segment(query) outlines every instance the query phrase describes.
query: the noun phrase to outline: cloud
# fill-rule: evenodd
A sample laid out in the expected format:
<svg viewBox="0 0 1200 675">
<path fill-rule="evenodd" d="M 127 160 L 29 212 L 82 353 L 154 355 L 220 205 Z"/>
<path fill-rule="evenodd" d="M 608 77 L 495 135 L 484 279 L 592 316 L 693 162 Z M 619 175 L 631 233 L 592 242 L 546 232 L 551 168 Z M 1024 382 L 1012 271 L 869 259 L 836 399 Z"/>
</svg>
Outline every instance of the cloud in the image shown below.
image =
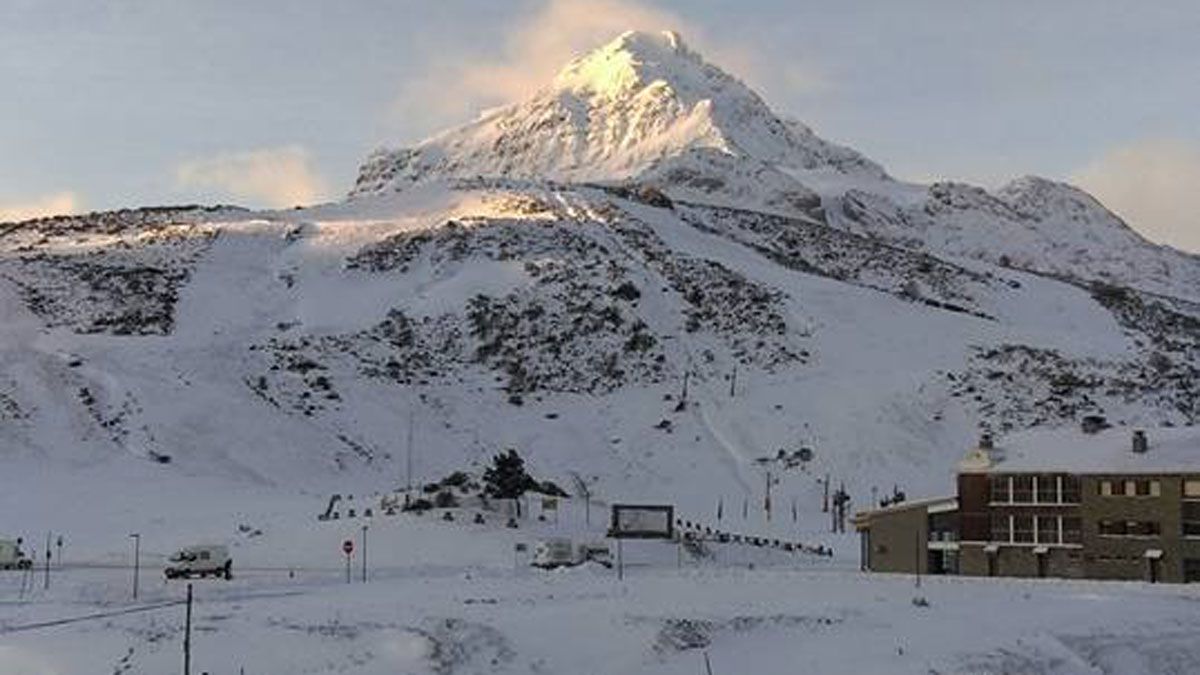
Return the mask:
<svg viewBox="0 0 1200 675">
<path fill-rule="evenodd" d="M 48 216 L 73 214 L 77 212 L 79 207 L 78 200 L 74 192 L 64 191 L 38 197 L 29 201 L 8 203 L 0 202 L 0 222 L 15 222 Z"/>
<path fill-rule="evenodd" d="M 458 59 L 438 63 L 436 54 L 429 57 L 433 65 L 421 76 L 403 85 L 395 106 L 396 117 L 410 134 L 424 134 L 466 119 L 483 109 L 525 98 L 550 81 L 556 72 L 574 58 L 613 39 L 626 30 L 658 31 L 675 29 L 691 45 L 722 68 L 752 83 L 762 79 L 782 80 L 780 86 L 796 86 L 817 81 L 815 73 L 797 64 L 778 71 L 770 68 L 751 50 L 713 40 L 698 26 L 673 13 L 629 0 L 550 0 L 541 9 L 508 33 L 499 55 L 487 59 L 475 54 L 461 53 Z"/>
<path fill-rule="evenodd" d="M 1141 141 L 1114 149 L 1072 175 L 1072 181 L 1091 193 L 1148 239 L 1200 254 L 1200 144 L 1161 139 Z"/>
<path fill-rule="evenodd" d="M 309 153 L 298 145 L 286 147 L 227 153 L 183 162 L 176 168 L 176 183 L 179 188 L 210 190 L 241 199 L 251 200 L 270 207 L 286 207 L 309 204 L 322 200 L 328 195 L 326 182 L 314 168 Z"/>
</svg>

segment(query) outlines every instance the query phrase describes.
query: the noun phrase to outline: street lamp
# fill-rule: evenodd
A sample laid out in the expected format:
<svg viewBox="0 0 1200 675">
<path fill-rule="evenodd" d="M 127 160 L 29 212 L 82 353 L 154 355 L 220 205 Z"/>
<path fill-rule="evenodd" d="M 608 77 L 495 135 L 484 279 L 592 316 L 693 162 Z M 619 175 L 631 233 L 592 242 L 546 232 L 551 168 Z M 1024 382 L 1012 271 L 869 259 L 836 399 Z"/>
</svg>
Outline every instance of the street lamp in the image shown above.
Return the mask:
<svg viewBox="0 0 1200 675">
<path fill-rule="evenodd" d="M 138 586 L 140 562 L 140 533 L 133 533 L 128 536 L 134 540 L 134 563 L 133 586 L 133 599 L 137 601 L 138 595 Z"/>
</svg>

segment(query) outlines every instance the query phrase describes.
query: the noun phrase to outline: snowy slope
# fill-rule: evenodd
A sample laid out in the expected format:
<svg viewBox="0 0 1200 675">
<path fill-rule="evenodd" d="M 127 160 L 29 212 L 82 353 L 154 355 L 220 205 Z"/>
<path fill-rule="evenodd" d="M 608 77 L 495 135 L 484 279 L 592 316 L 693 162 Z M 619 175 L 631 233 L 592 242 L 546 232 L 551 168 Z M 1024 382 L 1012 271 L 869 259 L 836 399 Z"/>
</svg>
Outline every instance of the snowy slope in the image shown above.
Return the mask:
<svg viewBox="0 0 1200 675">
<path fill-rule="evenodd" d="M 569 64 L 537 95 L 406 150 L 373 154 L 348 201 L 305 209 L 257 214 L 225 207 L 134 210 L 9 225 L 0 234 L 0 406 L 2 455 L 90 465 L 120 457 L 159 463 L 159 469 L 288 488 L 363 481 L 382 488 L 395 482 L 409 415 L 417 417 L 424 478 L 478 464 L 505 445 L 520 447 L 553 474 L 584 472 L 610 493 L 707 504 L 715 494 L 759 491 L 763 457 L 805 445 L 817 448 L 815 464 L 789 475 L 797 491 L 814 490 L 813 477 L 832 471 L 861 493 L 884 481 L 940 489 L 954 458 L 979 430 L 1071 423 L 1081 414 L 1106 414 L 1119 423 L 1180 424 L 1196 421 L 1197 306 L 1145 290 L 1187 297 L 1196 259 L 1145 243 L 1092 199 L 1070 187 L 1024 178 L 994 195 L 956 183 L 924 187 L 896 182 L 870 161 L 775 115 L 756 94 L 691 50 L 675 34 L 628 33 Z"/>
</svg>

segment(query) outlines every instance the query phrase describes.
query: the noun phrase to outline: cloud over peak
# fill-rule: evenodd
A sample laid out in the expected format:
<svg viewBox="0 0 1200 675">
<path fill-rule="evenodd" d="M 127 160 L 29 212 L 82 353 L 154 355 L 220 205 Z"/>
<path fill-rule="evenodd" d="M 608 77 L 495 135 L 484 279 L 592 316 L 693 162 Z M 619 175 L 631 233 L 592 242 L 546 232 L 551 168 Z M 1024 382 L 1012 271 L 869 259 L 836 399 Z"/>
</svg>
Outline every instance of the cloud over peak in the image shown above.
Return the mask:
<svg viewBox="0 0 1200 675">
<path fill-rule="evenodd" d="M 810 84 L 817 79 L 797 66 L 787 68 L 785 73 L 763 68 L 753 52 L 744 48 L 713 40 L 699 26 L 671 12 L 631 0 L 550 0 L 542 8 L 508 31 L 499 53 L 492 58 L 482 58 L 478 53 L 450 52 L 450 58 L 437 59 L 445 54 L 431 55 L 432 66 L 419 77 L 404 84 L 394 106 L 394 114 L 404 122 L 406 131 L 419 134 L 440 130 L 455 122 L 462 122 L 481 110 L 528 97 L 552 80 L 554 74 L 574 58 L 606 43 L 628 30 L 656 33 L 665 30 L 676 31 L 715 63 L 735 74 L 753 79 L 785 80 L 788 85 Z"/>
<path fill-rule="evenodd" d="M 176 167 L 176 184 L 181 189 L 197 189 L 213 191 L 240 200 L 248 200 L 269 207 L 287 207 L 312 204 L 327 197 L 328 191 L 325 181 L 314 167 L 309 153 L 299 145 L 225 153 L 186 161 Z"/>
<path fill-rule="evenodd" d="M 1200 254 L 1200 147 L 1193 143 L 1166 139 L 1152 139 L 1140 141 L 1115 148 L 1074 174 L 1071 180 L 1091 193 L 1149 240 Z"/>
<path fill-rule="evenodd" d="M 41 196 L 26 200 L 11 202 L 0 201 L 0 222 L 15 222 L 56 215 L 68 215 L 76 213 L 79 209 L 79 203 L 75 193 L 67 191 L 62 191 Z"/>
</svg>

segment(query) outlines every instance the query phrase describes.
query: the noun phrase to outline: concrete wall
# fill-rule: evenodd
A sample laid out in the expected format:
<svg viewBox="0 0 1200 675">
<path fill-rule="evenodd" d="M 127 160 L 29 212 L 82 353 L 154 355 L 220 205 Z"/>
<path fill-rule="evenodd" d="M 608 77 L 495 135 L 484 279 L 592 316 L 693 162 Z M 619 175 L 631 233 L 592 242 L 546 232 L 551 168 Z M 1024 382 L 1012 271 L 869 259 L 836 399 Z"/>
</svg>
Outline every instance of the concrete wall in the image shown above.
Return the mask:
<svg viewBox="0 0 1200 675">
<path fill-rule="evenodd" d="M 869 540 L 867 567 L 870 571 L 885 572 L 915 573 L 918 569 L 922 573 L 928 572 L 927 529 L 927 508 L 923 505 L 907 508 L 872 513 L 867 528 Z"/>
<path fill-rule="evenodd" d="M 996 553 L 987 554 L 982 544 L 963 544 L 960 548 L 960 574 L 971 576 L 985 576 L 989 574 L 988 559 L 989 555 L 995 556 L 995 576 L 1020 577 L 1034 578 L 1039 577 L 1038 557 L 1043 557 L 1045 561 L 1045 577 L 1082 578 L 1085 572 L 1082 551 L 1078 549 L 1047 547 L 1047 552 L 1040 556 L 1034 552 L 1035 547 L 1031 545 L 1001 545 Z"/>
<path fill-rule="evenodd" d="M 1083 517 L 1083 539 L 1087 577 L 1105 579 L 1149 580 L 1149 562 L 1144 558 L 1146 550 L 1157 549 L 1164 552 L 1158 564 L 1158 582 L 1183 582 L 1182 498 L 1183 478 L 1179 475 L 1130 475 L 1115 474 L 1110 476 L 1082 476 L 1081 513 Z M 1100 520 L 1137 520 L 1154 521 L 1160 523 L 1160 535 L 1141 537 L 1114 537 L 1099 535 Z M 1160 481 L 1160 496 L 1104 496 L 1099 493 L 1102 480 L 1122 481 L 1128 478 Z"/>
</svg>

